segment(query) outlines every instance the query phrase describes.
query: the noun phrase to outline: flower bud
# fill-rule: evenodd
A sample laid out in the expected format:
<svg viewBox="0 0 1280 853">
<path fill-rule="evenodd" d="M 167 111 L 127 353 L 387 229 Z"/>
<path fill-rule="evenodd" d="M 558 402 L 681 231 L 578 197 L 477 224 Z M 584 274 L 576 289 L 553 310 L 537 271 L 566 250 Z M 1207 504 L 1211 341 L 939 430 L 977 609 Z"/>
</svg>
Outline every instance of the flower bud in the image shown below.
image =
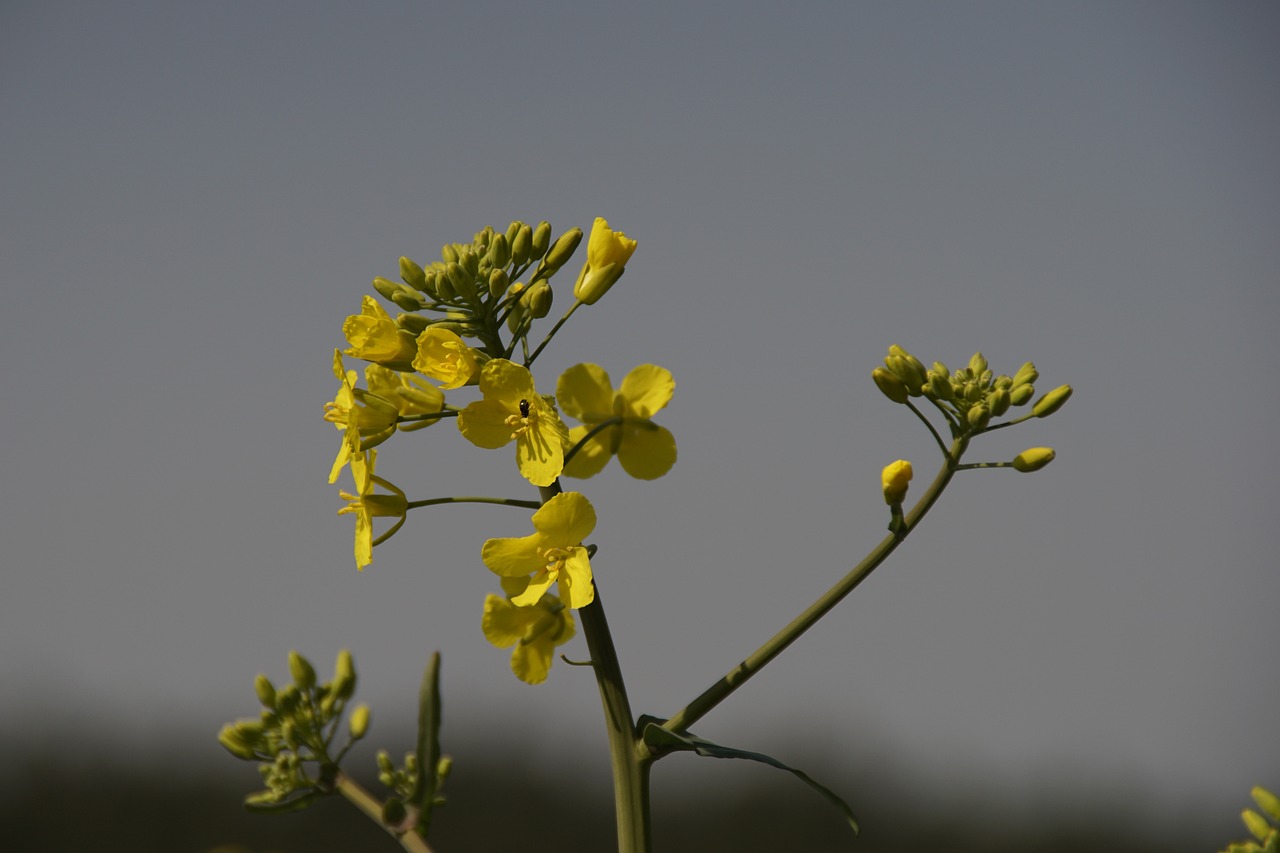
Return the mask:
<svg viewBox="0 0 1280 853">
<path fill-rule="evenodd" d="M 1027 473 L 1037 471 L 1043 468 L 1053 461 L 1056 455 L 1055 451 L 1051 448 L 1043 447 L 1035 447 L 1026 450 L 1016 456 L 1012 461 L 1012 467 L 1019 472 Z"/>
<path fill-rule="evenodd" d="M 1029 384 L 1023 384 L 1021 385 L 1015 385 L 1010 392 L 1011 404 L 1014 406 L 1022 406 L 1029 402 L 1034 395 L 1035 391 L 1034 386 Z"/>
<path fill-rule="evenodd" d="M 537 227 L 533 230 L 531 237 L 531 258 L 540 258 L 547 254 L 550 243 L 551 229 L 550 223 L 544 220 L 539 223 Z"/>
<path fill-rule="evenodd" d="M 495 269 L 502 269 L 510 262 L 511 256 L 511 252 L 509 243 L 505 235 L 498 234 L 493 237 L 489 247 L 489 261 Z"/>
<path fill-rule="evenodd" d="M 997 417 L 1001 416 L 1007 412 L 1011 405 L 1011 396 L 1010 392 L 1003 388 L 997 388 L 988 397 L 988 402 L 992 417 Z"/>
<path fill-rule="evenodd" d="M 984 371 L 988 370 L 988 363 L 981 352 L 976 352 L 971 358 L 968 366 L 974 377 L 980 377 Z"/>
<path fill-rule="evenodd" d="M 582 240 L 582 229 L 574 228 L 559 237 L 539 265 L 534 277 L 535 280 L 549 278 L 568 261 Z"/>
<path fill-rule="evenodd" d="M 1074 389 L 1069 385 L 1063 385 L 1050 392 L 1038 400 L 1033 407 L 1032 414 L 1036 417 L 1041 418 L 1046 417 L 1058 411 L 1072 395 Z"/>
<path fill-rule="evenodd" d="M 400 313 L 395 317 L 396 324 L 402 329 L 416 337 L 429 326 L 431 321 L 428 318 L 416 313 Z"/>
<path fill-rule="evenodd" d="M 453 244 L 446 244 L 442 247 L 441 256 L 445 264 L 454 263 L 458 261 L 459 257 L 458 253 Z"/>
<path fill-rule="evenodd" d="M 372 279 L 372 285 L 373 289 L 385 298 L 389 300 L 393 300 L 396 293 L 403 289 L 404 285 L 389 280 L 380 276 Z"/>
<path fill-rule="evenodd" d="M 375 759 L 377 766 L 382 773 L 390 774 L 394 772 L 394 765 L 388 752 L 384 749 L 377 751 Z"/>
<path fill-rule="evenodd" d="M 437 763 L 436 773 L 439 780 L 444 780 L 450 775 L 453 761 L 450 756 L 442 756 Z"/>
<path fill-rule="evenodd" d="M 901 404 L 906 403 L 909 397 L 907 387 L 898 376 L 886 369 L 878 367 L 873 369 L 872 376 L 873 380 L 882 393 L 893 402 Z"/>
<path fill-rule="evenodd" d="M 980 431 L 986 428 L 991 418 L 991 410 L 984 404 L 980 404 L 970 407 L 967 413 L 967 420 L 970 426 L 973 431 Z"/>
<path fill-rule="evenodd" d="M 518 220 L 516 220 L 511 222 L 506 232 L 505 236 L 508 244 L 513 244 L 517 234 L 524 225 L 524 223 Z"/>
<path fill-rule="evenodd" d="M 341 649 L 336 658 L 333 686 L 334 694 L 340 699 L 348 699 L 354 692 L 356 677 L 352 655 L 348 649 Z"/>
<path fill-rule="evenodd" d="M 422 310 L 425 306 L 422 296 L 406 287 L 401 285 L 397 291 L 389 297 L 397 306 L 407 311 L 417 311 Z"/>
<path fill-rule="evenodd" d="M 1251 795 L 1260 808 L 1278 822 L 1280 822 L 1280 798 L 1267 789 L 1260 786 L 1254 786 L 1251 790 Z"/>
<path fill-rule="evenodd" d="M 488 285 L 490 296 L 495 299 L 500 298 L 506 291 L 509 285 L 509 278 L 506 272 L 500 268 L 496 268 L 491 271 L 488 280 Z"/>
<path fill-rule="evenodd" d="M 922 388 L 926 381 L 924 365 L 900 347 L 895 345 L 890 347 L 890 353 L 885 360 L 887 367 L 902 380 L 911 396 L 920 396 Z"/>
<path fill-rule="evenodd" d="M 403 256 L 399 260 L 400 272 L 401 276 L 405 283 L 412 287 L 425 292 L 425 272 L 423 268 L 410 258 Z"/>
<path fill-rule="evenodd" d="M 524 266 L 531 259 L 532 241 L 532 229 L 526 224 L 521 227 L 511 245 L 512 259 L 513 264 L 517 266 Z"/>
<path fill-rule="evenodd" d="M 1013 377 L 1013 383 L 1014 387 L 1032 384 L 1040 377 L 1038 371 L 1033 363 L 1029 361 L 1022 366 Z"/>
<path fill-rule="evenodd" d="M 536 319 L 545 317 L 550 311 L 553 296 L 551 288 L 548 282 L 542 280 L 534 283 L 524 294 L 521 298 L 522 303 L 527 307 L 530 316 Z"/>
<path fill-rule="evenodd" d="M 1267 841 L 1272 831 L 1272 827 L 1264 817 L 1258 813 L 1250 809 L 1244 809 L 1241 814 L 1242 820 L 1251 833 L 1260 841 Z"/>
<path fill-rule="evenodd" d="M 370 709 L 368 705 L 361 703 L 354 708 L 351 713 L 349 719 L 349 732 L 353 740 L 358 740 L 364 737 L 368 730 L 370 719 Z"/>
<path fill-rule="evenodd" d="M 295 650 L 289 652 L 289 667 L 293 680 L 299 691 L 307 691 L 312 689 L 316 682 L 316 674 L 310 662 Z"/>
<path fill-rule="evenodd" d="M 474 283 L 479 271 L 479 256 L 471 249 L 469 248 L 460 253 L 459 264 L 467 274 L 470 281 Z"/>
<path fill-rule="evenodd" d="M 885 501 L 890 505 L 901 504 L 907 492 L 909 482 L 913 476 L 913 470 L 910 462 L 906 460 L 898 460 L 885 467 L 882 471 L 882 488 Z"/>
<path fill-rule="evenodd" d="M 474 284 L 474 280 L 460 264 L 455 262 L 448 265 L 446 272 L 454 293 L 465 300 L 470 301 L 475 299 L 476 294 Z"/>
<path fill-rule="evenodd" d="M 949 376 L 944 373 L 940 374 L 935 372 L 928 373 L 929 378 L 928 385 L 929 392 L 938 399 L 946 401 L 954 399 L 954 390 Z"/>
<path fill-rule="evenodd" d="M 448 277 L 447 272 L 441 272 L 436 274 L 434 281 L 435 286 L 435 290 L 439 299 L 445 302 L 451 302 L 455 300 L 457 296 Z"/>
<path fill-rule="evenodd" d="M 256 734 L 249 730 L 244 729 L 242 723 L 224 725 L 219 734 L 218 741 L 223 747 L 237 757 L 251 761 L 257 757 L 254 747 L 261 737 L 260 729 Z"/>
<path fill-rule="evenodd" d="M 615 284 L 625 271 L 625 266 L 637 246 L 637 241 L 627 237 L 625 233 L 612 231 L 604 218 L 596 217 L 588 242 L 587 259 L 575 284 L 574 295 L 577 300 L 585 304 L 594 304 Z"/>
<path fill-rule="evenodd" d="M 274 709 L 276 706 L 276 691 L 269 678 L 264 674 L 259 674 L 255 680 L 255 690 L 257 697 L 262 705 L 268 709 Z"/>
</svg>

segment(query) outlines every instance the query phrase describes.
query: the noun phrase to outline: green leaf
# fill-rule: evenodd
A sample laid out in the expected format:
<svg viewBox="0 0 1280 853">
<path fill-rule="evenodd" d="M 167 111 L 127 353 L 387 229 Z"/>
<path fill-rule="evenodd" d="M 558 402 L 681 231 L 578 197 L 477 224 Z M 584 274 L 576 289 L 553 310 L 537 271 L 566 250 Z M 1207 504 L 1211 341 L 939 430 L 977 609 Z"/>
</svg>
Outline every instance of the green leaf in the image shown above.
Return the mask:
<svg viewBox="0 0 1280 853">
<path fill-rule="evenodd" d="M 642 737 L 645 744 L 658 756 L 672 752 L 688 751 L 704 757 L 743 759 L 766 764 L 791 773 L 826 799 L 841 812 L 855 835 L 860 831 L 858 822 L 849 805 L 831 790 L 816 781 L 803 772 L 767 755 L 719 745 L 686 732 L 676 733 L 664 729 L 654 717 L 641 717 Z"/>
</svg>

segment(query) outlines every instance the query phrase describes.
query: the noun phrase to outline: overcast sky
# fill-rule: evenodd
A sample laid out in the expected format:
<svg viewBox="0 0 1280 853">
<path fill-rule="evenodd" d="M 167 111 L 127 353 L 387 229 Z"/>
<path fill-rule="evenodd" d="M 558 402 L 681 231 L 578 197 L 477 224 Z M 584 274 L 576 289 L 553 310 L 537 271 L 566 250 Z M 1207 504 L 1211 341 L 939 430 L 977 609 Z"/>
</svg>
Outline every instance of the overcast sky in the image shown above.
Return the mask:
<svg viewBox="0 0 1280 853">
<path fill-rule="evenodd" d="M 285 653 L 299 647 L 326 668 L 339 647 L 353 648 L 376 719 L 407 719 L 427 655 L 443 652 L 447 713 L 460 731 L 533 734 L 532 751 L 560 749 L 578 730 L 601 762 L 605 747 L 594 683 L 587 671 L 557 664 L 545 686 L 523 686 L 479 631 L 482 598 L 498 586 L 478 558 L 484 538 L 529 533 L 527 511 L 479 505 L 420 510 L 359 575 L 351 562 L 351 521 L 326 477 L 339 435 L 320 415 L 335 391 L 330 355 L 375 274 L 395 278 L 400 254 L 433 261 L 441 245 L 517 218 L 586 229 L 598 214 L 640 241 L 625 278 L 597 305 L 579 312 L 535 367 L 545 391 L 567 365 L 593 360 L 619 380 L 636 363 L 659 362 L 676 375 L 675 399 L 659 420 L 676 434 L 681 459 L 664 480 L 634 482 L 615 465 L 581 486 L 599 512 L 597 572 L 636 711 L 668 716 L 780 628 L 879 541 L 887 521 L 877 472 L 899 456 L 915 461 L 918 492 L 940 462 L 928 434 L 868 378 L 891 343 L 958 367 L 980 348 L 1000 373 L 1035 360 L 1045 389 L 1071 382 L 1077 393 L 1061 413 L 974 442 L 974 462 L 1050 444 L 1059 458 L 1040 474 L 982 471 L 960 475 L 918 532 L 836 612 L 697 728 L 704 737 L 762 751 L 814 736 L 830 756 L 882 753 L 903 771 L 1012 789 L 1057 777 L 1141 790 L 1157 808 L 1236 812 L 1255 783 L 1280 788 L 1276 421 L 1280 254 L 1280 8 L 1273 3 L 425 4 L 16 2 L 0 10 L 0 258 L 4 278 L 0 644 L 0 722 L 48 741 L 87 716 L 126 740 L 158 726 L 205 755 L 221 722 L 253 711 L 252 675 L 286 676 Z M 417 498 L 473 493 L 533 498 L 507 451 L 478 451 L 445 424 L 386 444 L 379 469 Z"/>
</svg>

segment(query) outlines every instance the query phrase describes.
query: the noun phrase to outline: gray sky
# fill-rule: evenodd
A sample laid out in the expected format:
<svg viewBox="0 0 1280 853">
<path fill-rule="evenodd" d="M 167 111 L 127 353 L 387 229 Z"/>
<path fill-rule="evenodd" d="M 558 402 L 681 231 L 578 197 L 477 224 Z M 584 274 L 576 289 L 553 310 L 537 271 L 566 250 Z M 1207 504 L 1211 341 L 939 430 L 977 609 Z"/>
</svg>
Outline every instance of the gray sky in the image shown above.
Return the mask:
<svg viewBox="0 0 1280 853">
<path fill-rule="evenodd" d="M 261 669 L 281 678 L 292 646 L 327 666 L 338 647 L 352 647 L 379 720 L 406 718 L 428 653 L 443 651 L 447 712 L 461 729 L 532 732 L 548 755 L 580 731 L 604 761 L 598 701 L 588 672 L 559 665 L 540 689 L 518 683 L 478 628 L 483 596 L 498 586 L 478 558 L 484 538 L 529 533 L 526 512 L 490 506 L 423 510 L 357 575 L 350 557 L 351 523 L 325 477 L 339 438 L 320 408 L 334 394 L 330 355 L 373 275 L 395 277 L 400 254 L 431 261 L 441 244 L 519 218 L 587 229 L 598 214 L 640 241 L 626 277 L 600 304 L 579 312 L 536 367 L 546 391 L 565 366 L 594 360 L 615 378 L 650 360 L 676 374 L 676 399 L 659 420 L 675 432 L 681 459 L 667 478 L 643 484 L 612 468 L 581 486 L 599 511 L 597 572 L 637 712 L 670 715 L 790 619 L 881 538 L 887 518 L 877 483 L 881 465 L 906 456 L 926 483 L 938 463 L 927 433 L 868 379 L 890 343 L 958 367 L 981 348 L 999 373 L 1034 359 L 1046 389 L 1069 381 L 1077 394 L 1059 415 L 976 441 L 971 459 L 1006 459 L 1027 446 L 1056 446 L 1058 461 L 1033 477 L 998 470 L 961 475 L 916 535 L 832 616 L 697 728 L 705 737 L 768 752 L 800 735 L 822 736 L 831 755 L 879 752 L 926 778 L 1003 788 L 1077 777 L 1099 791 L 1140 788 L 1155 809 L 1238 810 L 1253 783 L 1280 788 L 1277 700 L 1276 329 L 1280 274 L 1280 8 L 1271 3 L 485 4 L 8 3 L 0 14 L 0 256 L 4 268 L 3 589 L 0 599 L 0 721 L 43 740 L 88 715 L 127 740 L 158 726 L 210 754 L 218 724 L 252 710 L 251 677 Z M 444 425 L 387 444 L 379 468 L 417 498 L 472 493 L 532 497 L 507 452 L 480 452 Z"/>
</svg>

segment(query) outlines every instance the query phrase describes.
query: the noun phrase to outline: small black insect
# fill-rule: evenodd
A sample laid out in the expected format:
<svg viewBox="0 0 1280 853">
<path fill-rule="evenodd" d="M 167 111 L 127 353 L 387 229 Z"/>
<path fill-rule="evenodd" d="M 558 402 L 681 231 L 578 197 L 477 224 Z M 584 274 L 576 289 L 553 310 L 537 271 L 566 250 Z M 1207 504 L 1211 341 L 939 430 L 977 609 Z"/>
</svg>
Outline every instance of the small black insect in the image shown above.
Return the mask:
<svg viewBox="0 0 1280 853">
<path fill-rule="evenodd" d="M 519 409 L 521 417 L 525 418 L 529 417 L 530 411 L 530 403 L 525 399 L 521 399 L 519 402 Z"/>
</svg>

